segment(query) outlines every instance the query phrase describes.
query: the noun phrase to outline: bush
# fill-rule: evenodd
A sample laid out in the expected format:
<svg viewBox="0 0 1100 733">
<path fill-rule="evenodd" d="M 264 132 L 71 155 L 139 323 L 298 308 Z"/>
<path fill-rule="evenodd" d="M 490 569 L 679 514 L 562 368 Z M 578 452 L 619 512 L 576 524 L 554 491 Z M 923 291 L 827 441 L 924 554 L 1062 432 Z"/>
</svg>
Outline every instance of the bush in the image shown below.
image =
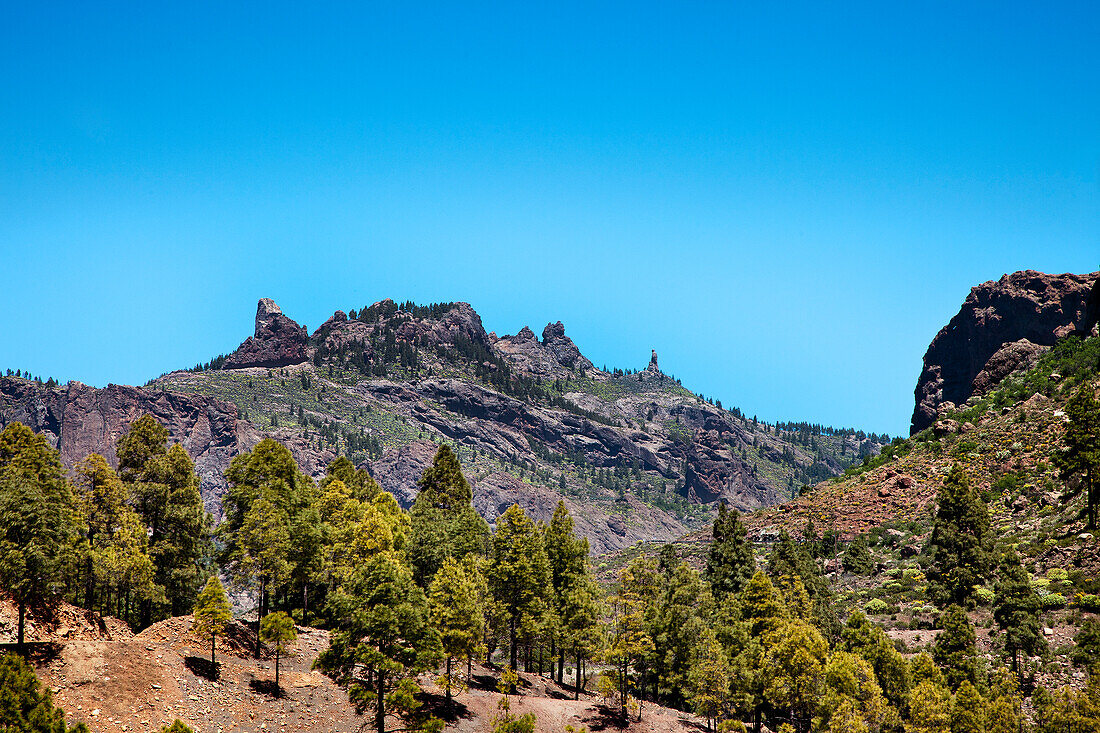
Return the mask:
<svg viewBox="0 0 1100 733">
<path fill-rule="evenodd" d="M 1095 613 L 1100 613 L 1100 596 L 1093 594 L 1079 594 L 1077 598 L 1077 605 L 1082 610 Z"/>
<path fill-rule="evenodd" d="M 1041 602 L 1044 609 L 1048 610 L 1052 610 L 1064 608 L 1066 606 L 1067 602 L 1066 598 L 1060 593 L 1051 593 L 1041 597 Z"/>
<path fill-rule="evenodd" d="M 887 611 L 891 606 L 881 599 L 875 598 L 866 603 L 864 607 L 866 612 L 870 614 L 881 614 Z"/>
<path fill-rule="evenodd" d="M 993 603 L 995 596 L 994 591 L 984 586 L 979 586 L 974 589 L 973 595 L 978 604 L 983 606 L 987 606 Z"/>
</svg>

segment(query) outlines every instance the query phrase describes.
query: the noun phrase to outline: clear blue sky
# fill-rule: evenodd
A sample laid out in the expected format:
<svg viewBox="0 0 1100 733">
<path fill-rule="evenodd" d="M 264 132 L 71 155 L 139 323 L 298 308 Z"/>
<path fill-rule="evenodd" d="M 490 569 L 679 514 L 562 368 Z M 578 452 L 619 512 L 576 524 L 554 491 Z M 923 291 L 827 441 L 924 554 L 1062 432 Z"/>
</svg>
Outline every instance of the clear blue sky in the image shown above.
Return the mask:
<svg viewBox="0 0 1100 733">
<path fill-rule="evenodd" d="M 651 347 L 686 386 L 769 419 L 803 419 L 897 434 L 906 432 L 923 351 L 975 284 L 1021 268 L 1084 272 L 1100 269 L 1100 13 L 1096 3 L 449 3 L 256 4 L 190 3 L 6 3 L 0 14 L 0 366 L 94 384 L 135 383 L 231 350 L 251 332 L 256 299 L 272 296 L 287 314 L 313 329 L 332 313 L 381 300 L 468 300 L 500 335 L 557 319 L 596 365 L 644 368 Z"/>
</svg>

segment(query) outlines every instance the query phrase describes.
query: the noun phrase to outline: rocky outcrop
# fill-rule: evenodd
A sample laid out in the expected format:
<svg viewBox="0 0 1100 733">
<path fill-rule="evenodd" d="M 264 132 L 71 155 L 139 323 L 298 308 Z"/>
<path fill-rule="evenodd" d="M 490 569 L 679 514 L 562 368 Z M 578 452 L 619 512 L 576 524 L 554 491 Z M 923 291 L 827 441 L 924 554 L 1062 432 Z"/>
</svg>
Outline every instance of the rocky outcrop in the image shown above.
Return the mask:
<svg viewBox="0 0 1100 733">
<path fill-rule="evenodd" d="M 308 361 L 308 334 L 306 329 L 284 315 L 278 305 L 268 298 L 261 298 L 258 304 L 255 322 L 255 333 L 226 358 L 223 368 L 230 369 L 253 367 L 266 367 L 270 368 L 287 366 Z"/>
<path fill-rule="evenodd" d="M 656 352 L 654 348 L 651 352 L 651 358 L 649 363 L 646 369 L 647 372 L 656 373 L 661 373 L 658 364 L 658 360 Z"/>
<path fill-rule="evenodd" d="M 559 364 L 571 370 L 586 370 L 592 368 L 592 363 L 584 357 L 571 339 L 565 335 L 565 329 L 561 321 L 547 325 L 542 332 L 543 344 L 552 353 Z"/>
<path fill-rule="evenodd" d="M 1051 275 L 1029 270 L 1003 276 L 1000 280 L 987 282 L 972 289 L 960 311 L 936 336 L 925 354 L 923 369 L 915 390 L 915 405 L 910 432 L 916 433 L 936 421 L 938 405 L 946 401 L 962 404 L 974 393 L 976 377 L 986 371 L 979 383 L 981 389 L 988 390 L 996 375 L 1017 368 L 1032 346 L 1049 347 L 1058 339 L 1073 333 L 1087 335 L 1096 326 L 1100 311 L 1100 273 Z M 987 363 L 1007 345 L 1027 339 L 1031 346 L 1021 344 L 1005 353 L 987 369 Z"/>
<path fill-rule="evenodd" d="M 982 370 L 975 377 L 972 383 L 972 394 L 977 395 L 984 395 L 993 389 L 1006 377 L 1016 371 L 1029 369 L 1037 364 L 1040 355 L 1046 351 L 1049 347 L 1037 345 L 1025 338 L 1004 345 L 988 359 Z"/>
<path fill-rule="evenodd" d="M 730 444 L 734 436 L 728 432 L 721 434 L 716 430 L 705 430 L 700 428 L 695 430 L 693 439 L 686 453 L 684 494 L 694 503 L 711 503 L 721 499 L 734 508 L 744 511 L 749 511 L 774 504 L 781 500 L 776 491 L 758 478 L 751 464 L 744 460 Z"/>
<path fill-rule="evenodd" d="M 226 487 L 223 473 L 232 456 L 255 445 L 261 437 L 247 422 L 240 420 L 236 406 L 209 397 L 134 387 L 113 385 L 98 390 L 75 381 L 52 389 L 22 379 L 0 378 L 0 427 L 18 421 L 43 434 L 60 453 L 63 464 L 70 469 L 90 453 L 100 453 L 113 465 L 118 465 L 114 450 L 116 442 L 134 420 L 148 412 L 169 429 L 170 442 L 179 442 L 194 460 L 206 506 L 217 517 L 221 512 L 220 501 Z"/>
</svg>

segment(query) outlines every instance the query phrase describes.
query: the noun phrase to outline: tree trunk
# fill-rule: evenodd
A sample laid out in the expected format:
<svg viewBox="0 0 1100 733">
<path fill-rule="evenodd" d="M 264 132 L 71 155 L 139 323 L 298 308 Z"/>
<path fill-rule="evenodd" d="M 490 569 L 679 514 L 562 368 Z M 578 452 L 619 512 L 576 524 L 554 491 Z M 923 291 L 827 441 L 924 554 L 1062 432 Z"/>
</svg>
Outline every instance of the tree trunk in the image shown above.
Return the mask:
<svg viewBox="0 0 1100 733">
<path fill-rule="evenodd" d="M 257 604 L 256 639 L 256 651 L 255 655 L 257 659 L 261 657 L 261 643 L 260 636 L 261 620 L 263 613 L 263 608 L 265 585 L 265 579 L 262 575 L 258 593 Z"/>
<path fill-rule="evenodd" d="M 384 700 L 385 684 L 385 675 L 380 669 L 376 676 L 376 700 L 375 725 L 377 733 L 386 733 L 385 728 L 385 704 Z"/>
<path fill-rule="evenodd" d="M 579 647 L 576 650 L 575 684 L 574 685 L 574 700 L 579 700 L 579 695 L 582 677 L 581 668 L 581 653 Z"/>
<path fill-rule="evenodd" d="M 24 650 L 25 632 L 26 602 L 21 598 L 18 605 L 18 620 L 17 645 L 20 650 Z"/>
<path fill-rule="evenodd" d="M 445 695 L 449 706 L 452 698 L 451 691 L 452 658 L 448 655 L 446 663 L 446 676 Z"/>
<path fill-rule="evenodd" d="M 216 634 L 212 632 L 211 637 L 211 663 L 212 669 L 216 665 L 215 657 L 215 646 Z"/>
<path fill-rule="evenodd" d="M 557 681 L 559 685 L 563 684 L 565 658 L 565 648 L 563 644 L 559 651 L 558 672 L 557 677 Z"/>
<path fill-rule="evenodd" d="M 278 643 L 276 644 L 275 667 L 275 685 L 276 695 L 278 696 L 280 687 L 279 686 L 279 668 L 280 656 Z"/>
<path fill-rule="evenodd" d="M 516 623 L 514 615 L 510 622 L 510 636 L 509 640 L 510 646 L 510 665 L 512 670 L 515 671 L 518 666 L 518 651 L 516 639 Z"/>
</svg>

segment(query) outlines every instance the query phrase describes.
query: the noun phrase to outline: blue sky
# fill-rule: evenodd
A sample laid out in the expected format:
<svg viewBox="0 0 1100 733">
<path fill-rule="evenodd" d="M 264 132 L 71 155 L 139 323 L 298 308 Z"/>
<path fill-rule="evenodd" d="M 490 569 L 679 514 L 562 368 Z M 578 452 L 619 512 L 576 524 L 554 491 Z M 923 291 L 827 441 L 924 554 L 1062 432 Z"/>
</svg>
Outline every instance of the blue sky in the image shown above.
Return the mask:
<svg viewBox="0 0 1100 733">
<path fill-rule="evenodd" d="M 383 299 L 470 302 L 500 335 L 558 319 L 597 365 L 644 368 L 651 347 L 686 386 L 768 419 L 804 419 L 895 434 L 906 432 L 923 351 L 975 284 L 1018 269 L 1085 272 L 1100 269 L 1100 16 L 1096 3 L 689 3 L 237 4 L 7 4 L 0 13 L 0 250 L 2 261 L 0 366 L 94 384 L 135 383 L 231 350 L 251 332 L 255 301 L 268 296 L 312 330 L 332 313 Z"/>
</svg>

